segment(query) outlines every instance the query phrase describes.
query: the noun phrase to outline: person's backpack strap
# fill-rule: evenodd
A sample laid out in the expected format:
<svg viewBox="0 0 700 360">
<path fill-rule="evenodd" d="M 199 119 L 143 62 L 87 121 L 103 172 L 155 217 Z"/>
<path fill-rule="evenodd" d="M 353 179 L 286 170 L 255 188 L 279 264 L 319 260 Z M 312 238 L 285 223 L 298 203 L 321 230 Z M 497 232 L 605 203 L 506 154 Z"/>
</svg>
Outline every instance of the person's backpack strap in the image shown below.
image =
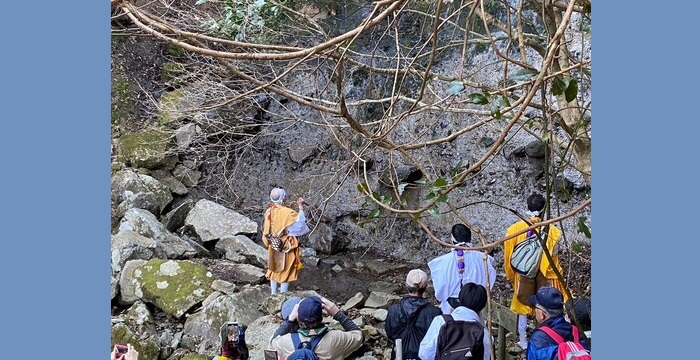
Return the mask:
<svg viewBox="0 0 700 360">
<path fill-rule="evenodd" d="M 419 307 L 417 310 L 409 320 L 406 325 L 403 329 L 399 334 L 398 338 L 402 338 L 408 329 L 413 327 L 416 321 L 420 314 L 420 313 L 428 304 L 426 303 Z M 400 309 L 401 312 L 404 317 L 408 317 L 403 308 L 400 308 Z"/>
<path fill-rule="evenodd" d="M 309 348 L 313 351 L 320 341 L 325 334 L 329 332 L 330 331 L 325 331 L 321 333 L 321 334 L 313 336 L 309 342 Z"/>
<path fill-rule="evenodd" d="M 291 334 L 291 338 L 294 348 L 295 349 L 299 349 L 301 343 L 299 335 L 297 332 L 292 332 Z"/>
<path fill-rule="evenodd" d="M 444 332 L 446 331 L 447 326 L 449 323 L 454 321 L 453 315 L 449 314 L 442 314 L 443 319 L 445 323 L 441 327 L 438 333 L 437 343 L 436 354 L 439 354 L 443 349 L 445 345 L 446 341 Z"/>
<path fill-rule="evenodd" d="M 573 342 L 575 343 L 583 348 L 584 348 L 582 344 L 580 342 L 579 332 L 577 327 L 573 324 L 572 325 L 572 330 Z"/>
<path fill-rule="evenodd" d="M 330 331 L 325 331 L 321 333 L 322 334 L 312 336 L 309 342 L 309 349 L 313 351 L 320 341 L 325 334 L 329 332 Z M 295 349 L 299 349 L 302 343 L 298 333 L 297 332 L 293 332 L 292 334 L 291 332 L 291 338 Z"/>
<path fill-rule="evenodd" d="M 546 326 L 541 326 L 539 329 L 543 331 L 559 344 L 561 344 L 565 342 L 563 338 L 557 333 L 552 329 Z M 577 331 L 575 335 L 578 335 Z"/>
</svg>

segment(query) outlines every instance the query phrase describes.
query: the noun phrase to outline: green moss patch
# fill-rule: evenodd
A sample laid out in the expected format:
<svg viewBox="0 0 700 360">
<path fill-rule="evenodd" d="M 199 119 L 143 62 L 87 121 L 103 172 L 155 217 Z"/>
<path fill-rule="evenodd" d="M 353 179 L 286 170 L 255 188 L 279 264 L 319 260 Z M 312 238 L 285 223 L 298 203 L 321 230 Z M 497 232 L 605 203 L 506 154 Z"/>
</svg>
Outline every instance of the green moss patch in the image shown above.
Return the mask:
<svg viewBox="0 0 700 360">
<path fill-rule="evenodd" d="M 143 299 L 155 305 L 169 315 L 178 318 L 182 316 L 191 308 L 202 301 L 213 292 L 211 285 L 214 279 L 213 275 L 203 266 L 190 261 L 180 261 L 156 259 L 152 259 L 140 267 L 140 274 L 136 276 L 141 279 L 141 287 L 143 294 Z"/>
<path fill-rule="evenodd" d="M 135 167 L 141 167 L 149 169 L 155 169 L 166 165 L 168 161 L 168 151 L 171 144 L 171 137 L 169 133 L 158 130 L 151 130 L 136 133 L 126 134 L 120 137 L 120 142 L 121 160 L 129 163 Z"/>
</svg>

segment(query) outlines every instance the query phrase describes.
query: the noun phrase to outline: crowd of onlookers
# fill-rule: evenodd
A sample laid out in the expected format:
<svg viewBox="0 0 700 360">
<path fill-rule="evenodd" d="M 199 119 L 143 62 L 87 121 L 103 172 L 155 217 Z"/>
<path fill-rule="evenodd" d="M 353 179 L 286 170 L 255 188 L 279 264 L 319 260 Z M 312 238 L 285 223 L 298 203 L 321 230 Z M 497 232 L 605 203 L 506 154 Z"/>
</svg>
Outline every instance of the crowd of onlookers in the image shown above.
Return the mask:
<svg viewBox="0 0 700 360">
<path fill-rule="evenodd" d="M 483 250 L 473 250 L 470 228 L 463 224 L 455 224 L 451 230 L 451 243 L 455 246 L 450 251 L 429 261 L 430 276 L 421 269 L 409 270 L 405 280 L 406 293 L 399 302 L 390 306 L 385 323 L 386 336 L 392 344 L 391 359 L 491 359 L 494 340 L 483 320 L 482 313 L 488 302 L 488 293 L 497 281 L 493 257 Z M 554 225 L 542 222 L 546 201 L 542 195 L 534 194 L 527 198 L 527 216 L 507 228 L 504 246 L 504 270 L 507 280 L 512 282 L 513 292 L 510 307 L 518 316 L 517 346 L 526 352 L 526 360 L 551 360 L 559 358 L 590 359 L 591 303 L 588 297 L 570 298 L 560 278 L 559 252 L 561 231 Z M 319 359 L 323 360 L 344 359 L 362 346 L 364 340 L 362 331 L 334 302 L 322 297 L 312 296 L 302 299 L 295 296 L 284 302 L 281 309 L 283 322 L 271 337 L 265 353 L 265 360 Z M 286 193 L 282 188 L 274 188 L 270 195 L 271 204 L 265 212 L 263 223 L 263 241 L 268 250 L 268 270 L 266 275 L 270 282 L 272 294 L 288 291 L 289 283 L 295 281 L 302 266 L 297 237 L 309 232 L 304 212 L 304 201 L 300 197 L 296 202 L 297 211 L 284 205 Z M 228 322 L 221 327 L 221 345 L 219 354 L 214 360 L 246 360 L 249 356 L 245 340 L 245 328 L 236 323 Z M 130 344 L 126 348 L 114 347 L 111 360 L 137 360 L 139 354 Z M 322 322 L 323 316 L 330 316 L 342 326 L 343 330 L 332 330 Z M 432 305 L 424 295 L 431 280 L 438 306 Z M 534 318 L 537 325 L 528 335 L 528 318 Z"/>
</svg>

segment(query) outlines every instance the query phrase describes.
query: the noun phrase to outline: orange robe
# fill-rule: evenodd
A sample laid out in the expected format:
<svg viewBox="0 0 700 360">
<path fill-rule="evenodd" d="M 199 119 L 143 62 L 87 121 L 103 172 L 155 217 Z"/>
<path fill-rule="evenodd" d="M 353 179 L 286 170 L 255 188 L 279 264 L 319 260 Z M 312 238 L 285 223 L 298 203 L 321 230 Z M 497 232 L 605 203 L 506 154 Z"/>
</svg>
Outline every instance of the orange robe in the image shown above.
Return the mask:
<svg viewBox="0 0 700 360">
<path fill-rule="evenodd" d="M 298 216 L 297 212 L 285 206 L 278 204 L 272 204 L 265 212 L 263 223 L 263 242 L 267 248 L 268 256 L 268 269 L 266 273 L 266 279 L 282 283 L 286 283 L 298 280 L 298 270 L 301 257 L 298 241 L 295 236 L 289 236 L 283 230 L 295 222 Z M 280 236 L 283 242 L 283 251 L 277 251 L 271 248 L 265 235 L 269 233 L 276 235 L 282 233 Z"/>
<path fill-rule="evenodd" d="M 519 279 L 520 274 L 514 271 L 510 265 L 510 259 L 515 246 L 527 238 L 527 232 L 510 239 L 504 243 L 504 266 L 507 279 L 512 282 L 514 290 L 510 308 L 515 312 L 519 314 L 526 315 L 531 313 L 532 309 L 530 305 L 521 303 L 517 298 Z M 543 253 L 539 271 L 548 279 L 552 282 L 552 286 L 558 289 L 563 295 L 565 301 L 569 300 L 561 283 L 557 278 L 555 273 L 547 257 Z M 550 224 L 546 244 L 557 268 L 561 273 L 562 269 L 558 259 L 558 255 L 554 255 L 554 249 L 561 235 L 561 230 Z M 526 222 L 521 220 L 507 228 L 506 236 L 520 232 L 529 226 Z M 534 224 L 541 220 L 537 217 L 533 217 L 528 220 Z M 543 227 L 536 230 L 541 231 Z"/>
</svg>

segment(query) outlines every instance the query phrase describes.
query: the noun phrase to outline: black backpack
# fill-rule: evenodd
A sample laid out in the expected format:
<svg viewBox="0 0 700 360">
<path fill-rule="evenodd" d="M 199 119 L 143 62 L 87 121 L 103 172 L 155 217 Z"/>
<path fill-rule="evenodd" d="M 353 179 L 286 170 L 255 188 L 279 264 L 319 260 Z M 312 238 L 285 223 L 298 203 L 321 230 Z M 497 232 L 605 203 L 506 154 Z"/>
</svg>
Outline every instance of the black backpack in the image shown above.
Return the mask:
<svg viewBox="0 0 700 360">
<path fill-rule="evenodd" d="M 402 340 L 402 359 L 418 359 L 418 352 L 420 345 L 420 343 L 428 329 L 421 329 L 421 331 L 415 327 L 415 324 L 422 311 L 426 308 L 427 304 L 422 305 L 418 309 L 409 320 L 400 334 L 397 338 Z M 394 345 L 390 358 L 392 360 L 396 358 L 396 348 Z M 401 307 L 401 312 L 405 317 L 405 313 Z"/>
<path fill-rule="evenodd" d="M 437 348 L 435 360 L 450 360 L 483 359 L 484 349 L 483 336 L 484 338 L 484 326 L 476 321 L 464 321 L 456 320 L 450 315 L 442 315 L 446 323 L 440 329 L 437 340 Z"/>
</svg>

